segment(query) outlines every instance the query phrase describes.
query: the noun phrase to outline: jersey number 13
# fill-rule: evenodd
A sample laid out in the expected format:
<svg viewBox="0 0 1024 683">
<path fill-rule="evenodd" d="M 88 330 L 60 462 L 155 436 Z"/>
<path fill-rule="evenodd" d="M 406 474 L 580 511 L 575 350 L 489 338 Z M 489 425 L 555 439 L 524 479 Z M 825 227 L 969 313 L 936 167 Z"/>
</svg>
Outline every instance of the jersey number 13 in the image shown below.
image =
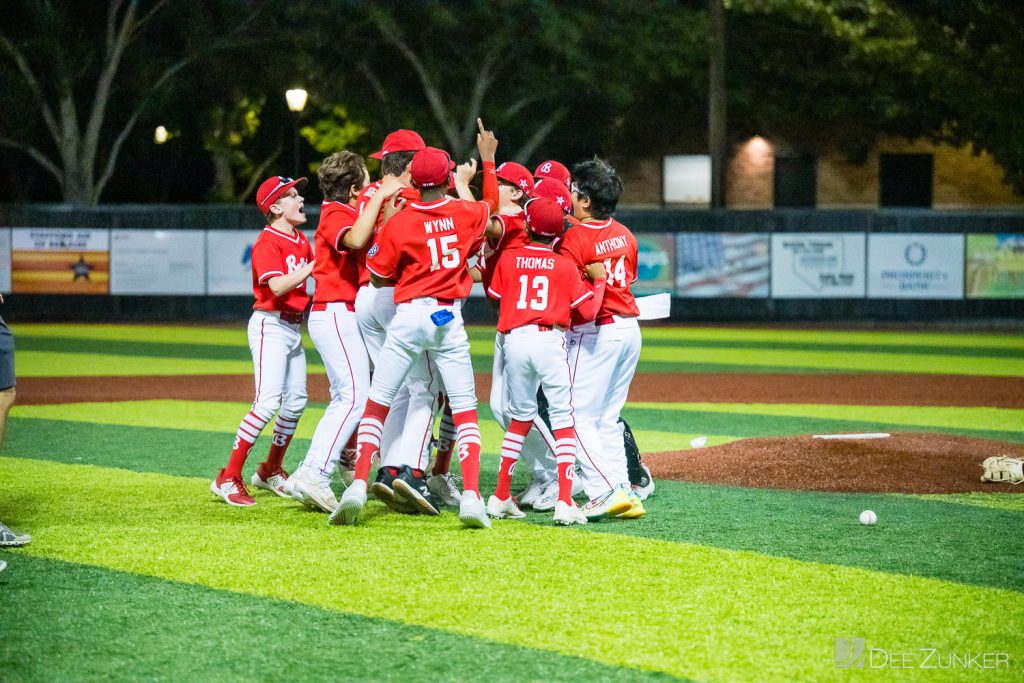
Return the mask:
<svg viewBox="0 0 1024 683">
<path fill-rule="evenodd" d="M 531 285 L 529 276 L 524 274 L 519 277 L 519 281 L 520 289 L 519 298 L 516 305 L 517 309 L 524 309 L 529 308 L 536 311 L 544 311 L 547 307 L 548 301 L 549 281 L 547 276 L 537 276 L 533 277 Z"/>
</svg>

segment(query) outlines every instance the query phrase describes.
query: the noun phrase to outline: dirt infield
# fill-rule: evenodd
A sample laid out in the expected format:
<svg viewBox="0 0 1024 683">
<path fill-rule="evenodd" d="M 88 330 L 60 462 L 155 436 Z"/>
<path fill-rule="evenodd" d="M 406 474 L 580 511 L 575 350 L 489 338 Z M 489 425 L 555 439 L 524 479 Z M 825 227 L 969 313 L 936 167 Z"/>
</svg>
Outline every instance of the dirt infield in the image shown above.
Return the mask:
<svg viewBox="0 0 1024 683">
<path fill-rule="evenodd" d="M 632 384 L 628 400 L 635 402 L 807 403 L 863 405 L 980 406 L 1024 409 L 1024 379 L 951 375 L 886 374 L 828 374 L 725 373 L 707 374 L 664 373 L 638 373 Z M 249 401 L 254 391 L 252 375 L 23 378 L 18 380 L 18 404 L 34 404 L 161 399 L 227 401 Z M 322 373 L 309 376 L 309 394 L 312 401 L 326 402 L 328 398 L 327 379 Z M 486 402 L 490 388 L 490 374 L 478 373 L 476 377 L 478 396 Z"/>
<path fill-rule="evenodd" d="M 1024 485 L 980 483 L 981 463 L 986 457 L 997 455 L 1024 457 L 1024 447 L 997 441 L 938 434 L 896 433 L 886 439 L 858 440 L 822 440 L 807 436 L 744 439 L 719 446 L 645 455 L 644 459 L 655 477 L 695 482 L 753 487 L 815 491 L 924 493 L 947 493 L 975 491 L 1024 493 Z"/>
</svg>

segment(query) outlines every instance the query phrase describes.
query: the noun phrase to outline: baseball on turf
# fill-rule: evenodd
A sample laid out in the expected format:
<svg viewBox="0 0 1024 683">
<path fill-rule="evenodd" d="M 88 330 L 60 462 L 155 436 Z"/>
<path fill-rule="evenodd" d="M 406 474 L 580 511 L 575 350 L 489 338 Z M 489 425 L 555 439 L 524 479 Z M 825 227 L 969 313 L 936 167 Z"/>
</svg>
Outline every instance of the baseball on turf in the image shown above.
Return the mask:
<svg viewBox="0 0 1024 683">
<path fill-rule="evenodd" d="M 877 522 L 877 517 L 876 513 L 870 510 L 864 510 L 860 515 L 859 520 L 862 525 L 873 525 Z"/>
</svg>

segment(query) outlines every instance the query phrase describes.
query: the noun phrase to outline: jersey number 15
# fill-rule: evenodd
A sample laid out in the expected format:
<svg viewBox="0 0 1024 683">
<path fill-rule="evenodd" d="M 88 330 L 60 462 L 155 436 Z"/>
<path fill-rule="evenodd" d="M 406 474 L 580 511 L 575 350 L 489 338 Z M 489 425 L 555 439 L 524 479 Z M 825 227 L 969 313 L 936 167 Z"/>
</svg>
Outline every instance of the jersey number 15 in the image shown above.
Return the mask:
<svg viewBox="0 0 1024 683">
<path fill-rule="evenodd" d="M 436 271 L 442 268 L 448 269 L 452 269 L 458 266 L 460 261 L 460 256 L 457 247 L 458 236 L 454 235 L 444 235 L 437 238 L 428 238 L 427 244 L 431 257 L 431 272 Z"/>
</svg>

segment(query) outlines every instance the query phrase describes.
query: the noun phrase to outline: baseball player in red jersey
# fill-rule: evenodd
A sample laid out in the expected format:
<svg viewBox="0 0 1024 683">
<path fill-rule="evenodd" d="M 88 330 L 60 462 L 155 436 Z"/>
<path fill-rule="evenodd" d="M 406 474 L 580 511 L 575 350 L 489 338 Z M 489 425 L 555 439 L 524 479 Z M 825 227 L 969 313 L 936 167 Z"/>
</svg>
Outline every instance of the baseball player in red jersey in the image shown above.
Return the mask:
<svg viewBox="0 0 1024 683">
<path fill-rule="evenodd" d="M 427 353 L 441 374 L 448 396 L 457 433 L 458 451 L 464 485 L 460 503 L 460 518 L 466 526 L 477 528 L 491 526 L 478 490 L 480 443 L 473 372 L 469 344 L 461 314 L 461 303 L 473 285 L 466 263 L 469 255 L 478 248 L 494 204 L 458 200 L 445 195 L 452 166 L 449 155 L 442 150 L 428 147 L 416 153 L 411 166 L 412 183 L 421 190 L 422 198 L 391 218 L 367 254 L 367 267 L 375 278 L 397 281 L 394 296 L 398 304 L 371 385 L 369 396 L 358 431 L 358 451 L 355 482 L 346 490 L 335 513 L 331 515 L 332 523 L 355 524 L 364 505 L 371 459 L 380 446 L 380 438 L 389 407 L 414 362 Z M 402 489 L 409 499 L 421 504 L 424 490 Z M 485 183 L 496 183 L 492 167 L 485 163 Z M 404 482 L 395 479 L 396 490 Z"/>
<path fill-rule="evenodd" d="M 255 303 L 248 327 L 248 337 L 255 370 L 255 397 L 252 407 L 238 427 L 228 464 L 211 484 L 211 491 L 230 505 L 249 506 L 256 502 L 249 494 L 242 480 L 242 468 L 252 446 L 270 419 L 277 413 L 270 450 L 266 460 L 259 465 L 251 480 L 252 485 L 285 496 L 284 486 L 288 476 L 282 466 L 284 456 L 306 404 L 306 362 L 301 340 L 301 325 L 309 299 L 304 284 L 314 268 L 313 253 L 307 239 L 296 227 L 306 221 L 303 198 L 299 193 L 307 180 L 274 176 L 263 182 L 257 191 L 256 202 L 268 223 L 252 248 L 252 278 Z"/>
<path fill-rule="evenodd" d="M 397 477 L 418 488 L 430 456 L 433 422 L 440 403 L 442 388 L 439 374 L 425 356 L 416 362 L 394 400 L 385 423 L 381 441 L 381 467 L 370 491 L 397 512 L 416 513 L 422 510 L 394 492 L 393 484 Z M 416 151 L 424 148 L 423 139 L 412 130 L 397 130 L 387 136 L 380 152 L 370 156 L 382 159 L 383 179 L 368 186 L 360 197 L 360 209 L 365 214 L 371 200 L 383 182 L 398 180 L 404 184 L 395 207 L 419 200 L 419 192 L 411 186 L 409 166 Z M 395 313 L 394 283 L 381 281 L 371 283 L 369 274 L 364 265 L 356 307 L 360 326 L 371 360 L 371 366 L 375 366 L 386 337 L 387 329 Z M 431 492 L 424 500 L 430 504 L 429 514 L 436 514 L 442 504 L 459 505 L 460 493 L 446 467 L 428 482 Z M 377 229 L 383 228 L 383 216 Z"/>
<path fill-rule="evenodd" d="M 557 244 L 556 251 L 571 258 L 579 268 L 596 261 L 603 262 L 607 275 L 606 292 L 595 322 L 575 322 L 571 330 L 569 356 L 575 395 L 590 397 L 576 406 L 576 430 L 580 448 L 579 455 L 584 488 L 590 500 L 583 508 L 584 514 L 591 519 L 607 515 L 631 518 L 645 514 L 642 502 L 630 486 L 621 424 L 618 419 L 639 359 L 641 338 L 637 317 L 639 312 L 629 286 L 637 277 L 637 242 L 629 230 L 612 218 L 622 191 L 622 183 L 614 169 L 598 158 L 577 165 L 573 170 L 572 198 L 575 217 L 580 221 Z"/>
<path fill-rule="evenodd" d="M 563 234 L 565 213 L 551 198 L 539 198 L 526 203 L 525 211 L 529 242 L 525 245 L 504 249 L 498 257 L 487 294 L 500 301 L 498 331 L 504 338 L 504 382 L 508 399 L 505 408 L 509 425 L 501 449 L 501 460 L 497 489 L 488 501 L 487 512 L 492 518 L 525 517 L 510 494 L 512 477 L 523 444 L 538 415 L 537 390 L 541 386 L 548 403 L 549 417 L 555 441 L 558 493 L 554 516 L 555 521 L 562 524 L 586 523 L 587 519 L 572 500 L 572 482 L 576 456 L 576 437 L 573 427 L 573 411 L 565 332 L 569 325 L 571 310 L 576 309 L 580 320 L 593 320 L 600 307 L 605 285 L 603 264 L 592 264 L 587 271 L 595 277 L 594 286 L 587 284 L 572 260 L 552 251 L 550 243 Z"/>
<path fill-rule="evenodd" d="M 343 449 L 354 434 L 364 406 L 370 381 L 370 363 L 355 314 L 355 301 L 359 285 L 360 251 L 371 239 L 376 221 L 367 214 L 363 219 L 356 207 L 360 193 L 370 180 L 362 156 L 346 151 L 333 154 L 325 159 L 318 170 L 318 182 L 325 198 L 321 208 L 321 218 L 314 238 L 317 261 L 313 273 L 316 284 L 308 325 L 309 334 L 323 360 L 330 384 L 330 402 L 315 431 L 305 459 L 289 480 L 286 489 L 292 496 L 307 504 L 331 513 L 338 504 L 330 484 Z M 371 204 L 374 211 L 387 198 L 404 186 L 397 180 L 389 179 L 380 189 Z"/>
</svg>

